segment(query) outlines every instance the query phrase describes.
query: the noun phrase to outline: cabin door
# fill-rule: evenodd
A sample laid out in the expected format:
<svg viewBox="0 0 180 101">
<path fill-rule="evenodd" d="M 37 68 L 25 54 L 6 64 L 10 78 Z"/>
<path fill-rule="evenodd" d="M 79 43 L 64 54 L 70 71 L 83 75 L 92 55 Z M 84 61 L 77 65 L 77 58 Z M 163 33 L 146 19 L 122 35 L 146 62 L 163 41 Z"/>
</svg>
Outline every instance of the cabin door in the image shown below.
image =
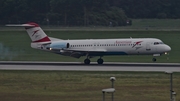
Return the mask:
<svg viewBox="0 0 180 101">
<path fill-rule="evenodd" d="M 151 51 L 150 42 L 147 42 L 146 45 L 146 51 Z"/>
</svg>

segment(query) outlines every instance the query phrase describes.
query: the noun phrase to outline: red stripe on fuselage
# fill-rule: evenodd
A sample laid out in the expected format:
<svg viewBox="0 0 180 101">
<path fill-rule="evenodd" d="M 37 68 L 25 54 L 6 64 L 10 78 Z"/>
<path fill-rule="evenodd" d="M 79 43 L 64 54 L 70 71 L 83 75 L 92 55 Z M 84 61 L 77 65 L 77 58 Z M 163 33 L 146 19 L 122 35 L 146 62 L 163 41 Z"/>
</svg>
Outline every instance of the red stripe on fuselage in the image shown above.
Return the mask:
<svg viewBox="0 0 180 101">
<path fill-rule="evenodd" d="M 32 42 L 46 42 L 51 41 L 48 37 L 48 36 L 45 37 L 39 40 L 35 41 Z"/>
</svg>

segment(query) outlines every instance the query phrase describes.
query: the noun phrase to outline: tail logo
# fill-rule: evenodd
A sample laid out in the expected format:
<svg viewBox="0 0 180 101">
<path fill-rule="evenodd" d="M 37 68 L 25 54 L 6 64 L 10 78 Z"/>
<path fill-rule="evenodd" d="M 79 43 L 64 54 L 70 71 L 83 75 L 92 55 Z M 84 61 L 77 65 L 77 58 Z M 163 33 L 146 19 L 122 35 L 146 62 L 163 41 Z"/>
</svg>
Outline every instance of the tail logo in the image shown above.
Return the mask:
<svg viewBox="0 0 180 101">
<path fill-rule="evenodd" d="M 40 30 L 35 30 L 34 32 L 33 30 L 33 35 L 31 36 L 33 36 Z"/>
</svg>

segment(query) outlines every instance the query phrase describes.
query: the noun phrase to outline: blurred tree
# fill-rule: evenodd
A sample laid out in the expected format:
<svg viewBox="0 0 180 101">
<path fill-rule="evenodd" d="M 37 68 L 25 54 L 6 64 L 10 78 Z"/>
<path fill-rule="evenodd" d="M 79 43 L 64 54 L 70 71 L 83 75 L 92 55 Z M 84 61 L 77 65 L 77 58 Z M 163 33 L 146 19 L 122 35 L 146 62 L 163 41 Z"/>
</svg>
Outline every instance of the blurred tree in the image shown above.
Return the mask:
<svg viewBox="0 0 180 101">
<path fill-rule="evenodd" d="M 114 26 L 121 26 L 126 25 L 126 21 L 128 18 L 157 18 L 161 19 L 168 18 L 180 18 L 180 0 L 0 0 L 0 24 L 15 23 L 22 23 L 31 21 L 43 24 L 59 25 L 68 26 L 92 26 L 90 25 L 97 26 L 109 26 L 110 24 Z"/>
</svg>

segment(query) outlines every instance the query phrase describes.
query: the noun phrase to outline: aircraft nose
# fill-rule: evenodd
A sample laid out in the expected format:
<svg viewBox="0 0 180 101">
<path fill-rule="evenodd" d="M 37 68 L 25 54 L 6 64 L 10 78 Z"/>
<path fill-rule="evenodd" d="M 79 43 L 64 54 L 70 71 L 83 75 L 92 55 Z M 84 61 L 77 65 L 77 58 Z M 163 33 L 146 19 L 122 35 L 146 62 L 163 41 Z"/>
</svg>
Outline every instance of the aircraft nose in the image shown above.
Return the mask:
<svg viewBox="0 0 180 101">
<path fill-rule="evenodd" d="M 165 49 L 167 53 L 168 52 L 171 51 L 171 47 L 167 45 L 166 45 Z"/>
</svg>

